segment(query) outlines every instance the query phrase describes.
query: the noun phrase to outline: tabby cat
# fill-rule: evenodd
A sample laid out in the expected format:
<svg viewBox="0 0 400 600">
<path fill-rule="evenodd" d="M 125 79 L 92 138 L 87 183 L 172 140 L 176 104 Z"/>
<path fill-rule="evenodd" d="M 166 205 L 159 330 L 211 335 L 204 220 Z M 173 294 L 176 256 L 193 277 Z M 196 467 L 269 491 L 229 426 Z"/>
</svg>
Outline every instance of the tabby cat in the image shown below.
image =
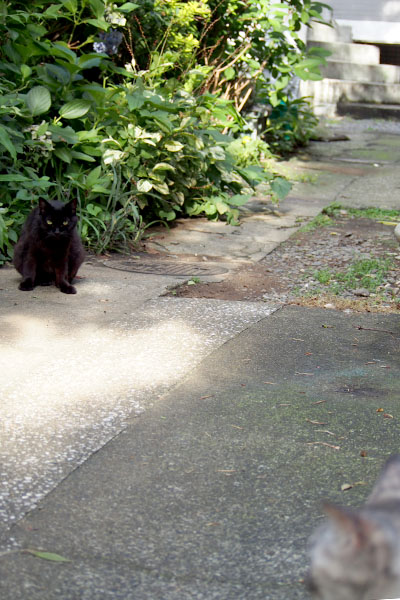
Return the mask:
<svg viewBox="0 0 400 600">
<path fill-rule="evenodd" d="M 311 567 L 307 584 L 313 598 L 320 600 L 367 600 L 400 599 L 400 455 L 393 455 L 386 463 L 381 474 L 364 506 L 359 509 L 342 508 L 326 503 L 324 509 L 329 518 L 328 522 L 317 529 L 311 539 Z"/>
<path fill-rule="evenodd" d="M 71 283 L 84 259 L 85 253 L 76 227 L 78 219 L 76 213 L 76 199 L 66 204 L 58 201 L 48 201 L 40 199 L 39 204 L 28 216 L 14 250 L 13 264 L 23 278 L 19 286 L 21 291 L 30 291 L 37 285 L 49 285 L 53 283 L 65 294 L 76 294 L 76 289 Z"/>
</svg>

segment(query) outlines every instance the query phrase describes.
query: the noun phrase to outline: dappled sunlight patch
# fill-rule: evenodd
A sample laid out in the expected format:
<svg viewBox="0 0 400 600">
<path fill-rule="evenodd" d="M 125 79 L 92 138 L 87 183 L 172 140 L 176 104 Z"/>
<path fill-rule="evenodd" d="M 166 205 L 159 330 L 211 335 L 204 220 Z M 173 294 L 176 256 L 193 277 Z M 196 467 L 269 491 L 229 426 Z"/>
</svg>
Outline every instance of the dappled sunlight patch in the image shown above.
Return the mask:
<svg viewBox="0 0 400 600">
<path fill-rule="evenodd" d="M 202 335 L 180 320 L 165 320 L 161 324 L 138 331 L 116 329 L 100 330 L 92 324 L 69 333 L 60 333 L 52 323 L 20 314 L 6 317 L 4 321 L 13 327 L 15 334 L 15 342 L 0 350 L 0 369 L 8 375 L 3 384 L 2 412 L 7 419 L 15 417 L 20 421 L 29 421 L 30 426 L 41 423 L 58 416 L 63 407 L 86 409 L 90 404 L 91 410 L 98 405 L 112 408 L 114 399 L 122 395 L 129 397 L 142 389 L 162 384 L 173 384 L 189 367 L 193 359 L 193 355 L 203 342 Z"/>
</svg>

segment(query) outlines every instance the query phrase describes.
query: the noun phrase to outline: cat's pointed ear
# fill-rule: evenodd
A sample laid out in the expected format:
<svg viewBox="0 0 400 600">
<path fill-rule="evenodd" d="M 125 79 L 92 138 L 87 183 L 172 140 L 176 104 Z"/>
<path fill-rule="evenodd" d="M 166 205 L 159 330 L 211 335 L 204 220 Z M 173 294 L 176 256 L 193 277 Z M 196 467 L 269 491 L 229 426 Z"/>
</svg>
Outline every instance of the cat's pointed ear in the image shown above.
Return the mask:
<svg viewBox="0 0 400 600">
<path fill-rule="evenodd" d="M 44 214 L 46 211 L 49 205 L 47 201 L 45 199 L 41 198 L 39 200 L 39 208 L 40 214 Z"/>
<path fill-rule="evenodd" d="M 323 502 L 323 509 L 325 513 L 339 528 L 341 532 L 347 535 L 350 539 L 354 549 L 359 550 L 366 546 L 374 528 L 374 525 L 366 518 L 350 509 L 332 504 L 328 502 Z"/>
<path fill-rule="evenodd" d="M 400 500 L 400 455 L 396 454 L 391 456 L 386 462 L 382 469 L 381 473 L 367 501 L 367 504 L 372 504 L 384 501 L 396 501 Z"/>
<path fill-rule="evenodd" d="M 66 206 L 70 211 L 71 214 L 74 215 L 76 214 L 77 203 L 77 199 L 75 198 L 71 200 Z"/>
</svg>

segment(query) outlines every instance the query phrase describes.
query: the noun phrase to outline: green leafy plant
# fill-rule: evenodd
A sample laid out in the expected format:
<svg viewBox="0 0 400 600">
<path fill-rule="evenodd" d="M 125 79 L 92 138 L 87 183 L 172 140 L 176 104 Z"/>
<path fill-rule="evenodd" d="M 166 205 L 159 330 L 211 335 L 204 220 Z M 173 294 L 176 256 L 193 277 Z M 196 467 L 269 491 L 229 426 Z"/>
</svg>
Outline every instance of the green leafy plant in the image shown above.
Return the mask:
<svg viewBox="0 0 400 600">
<path fill-rule="evenodd" d="M 63 0 L 57 3 L 41 0 L 26 3 L 0 0 L 0 69 L 3 74 L 0 86 L 0 262 L 10 259 L 23 220 L 40 197 L 65 199 L 74 196 L 79 200 L 82 235 L 88 247 L 100 253 L 107 249 L 126 249 L 139 239 L 151 221 L 171 221 L 177 217 L 202 215 L 238 224 L 239 210 L 260 183 L 266 183 L 273 199 L 283 198 L 291 185 L 261 160 L 270 152 L 265 142 L 256 141 L 251 148 L 233 141 L 247 126 L 241 113 L 253 94 L 263 90 L 274 104 L 286 97 L 281 82 L 274 85 L 264 71 L 270 67 L 272 79 L 297 69 L 300 76 L 316 76 L 318 60 L 305 66 L 303 49 L 297 32 L 301 24 L 321 16 L 322 3 L 291 0 L 278 9 L 270 1 L 244 3 L 237 1 L 186 2 L 175 0 L 145 0 L 141 3 L 103 0 Z M 263 27 L 269 32 L 267 60 L 260 63 L 262 47 L 267 48 Z M 292 30 L 294 46 L 288 54 L 287 32 Z"/>
</svg>

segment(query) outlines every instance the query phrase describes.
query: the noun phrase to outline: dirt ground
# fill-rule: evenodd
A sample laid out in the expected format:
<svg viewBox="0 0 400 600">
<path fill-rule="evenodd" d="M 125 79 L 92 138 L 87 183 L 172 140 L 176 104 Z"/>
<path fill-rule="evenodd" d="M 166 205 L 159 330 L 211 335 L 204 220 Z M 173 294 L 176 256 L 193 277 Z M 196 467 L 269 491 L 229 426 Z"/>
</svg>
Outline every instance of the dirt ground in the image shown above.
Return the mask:
<svg viewBox="0 0 400 600">
<path fill-rule="evenodd" d="M 184 284 L 172 290 L 170 294 L 181 297 L 210 298 L 232 300 L 272 301 L 287 304 L 293 304 L 361 311 L 400 312 L 400 247 L 393 234 L 393 226 L 383 224 L 373 219 L 348 216 L 345 210 L 343 214 L 331 219 L 328 225 L 317 227 L 309 231 L 298 230 L 288 241 L 282 244 L 261 261 L 254 264 L 250 263 L 229 274 L 223 281 L 212 283 L 193 282 Z M 369 259 L 389 259 L 392 264 L 378 288 L 370 292 L 361 286 L 353 285 L 341 290 L 337 293 L 332 293 L 332 286 L 322 284 L 315 275 L 316 271 L 329 269 L 333 273 L 346 271 L 356 260 Z M 373 273 L 368 277 L 374 277 Z"/>
</svg>

